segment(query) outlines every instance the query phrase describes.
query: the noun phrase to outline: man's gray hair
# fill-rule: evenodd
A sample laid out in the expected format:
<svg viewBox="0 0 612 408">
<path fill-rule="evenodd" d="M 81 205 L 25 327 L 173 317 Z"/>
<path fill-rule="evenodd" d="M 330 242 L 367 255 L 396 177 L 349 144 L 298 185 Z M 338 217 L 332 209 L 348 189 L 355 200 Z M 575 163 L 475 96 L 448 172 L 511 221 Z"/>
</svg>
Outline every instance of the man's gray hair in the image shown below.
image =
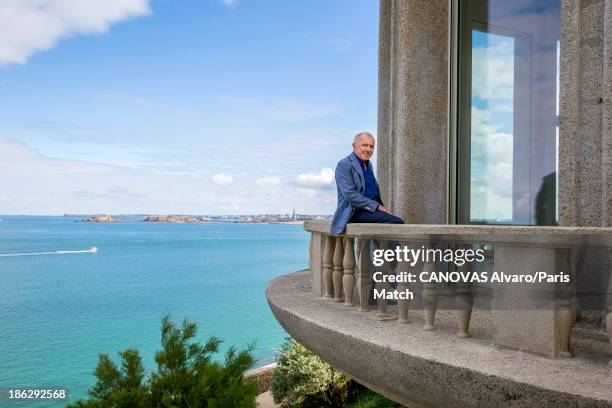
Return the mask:
<svg viewBox="0 0 612 408">
<path fill-rule="evenodd" d="M 355 135 L 353 143 L 357 143 L 358 139 L 362 136 L 368 136 L 374 140 L 375 140 L 374 136 L 371 133 L 367 132 L 361 132 Z"/>
</svg>

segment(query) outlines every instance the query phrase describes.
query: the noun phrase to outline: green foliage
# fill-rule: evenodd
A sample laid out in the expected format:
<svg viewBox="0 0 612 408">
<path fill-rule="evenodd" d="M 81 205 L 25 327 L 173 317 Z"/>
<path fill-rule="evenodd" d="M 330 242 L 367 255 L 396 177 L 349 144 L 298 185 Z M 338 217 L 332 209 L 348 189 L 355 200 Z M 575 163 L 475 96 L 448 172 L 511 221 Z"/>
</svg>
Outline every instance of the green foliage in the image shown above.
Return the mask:
<svg viewBox="0 0 612 408">
<path fill-rule="evenodd" d="M 162 321 L 162 349 L 155 354 L 157 369 L 144 382 L 144 369 L 138 351 L 134 349 L 129 349 L 119 353 L 122 361 L 120 370 L 107 355 L 101 353 L 95 373 L 97 384 L 89 390 L 89 400 L 80 400 L 67 408 L 137 408 L 160 407 L 184 408 L 204 407 L 208 408 L 255 407 L 255 400 L 258 390 L 257 383 L 244 383 L 244 372 L 253 366 L 252 347 L 239 351 L 232 347 L 226 354 L 222 363 L 212 360 L 213 355 L 218 352 L 221 340 L 211 337 L 203 345 L 194 340 L 197 332 L 197 324 L 184 320 L 182 327 L 178 327 L 166 316 Z"/>
<path fill-rule="evenodd" d="M 343 407 L 348 397 L 349 378 L 333 368 L 293 339 L 287 338 L 281 348 L 277 363 L 277 367 L 274 371 L 271 382 L 271 391 L 275 402 L 283 408 L 296 407 Z"/>
<path fill-rule="evenodd" d="M 346 408 L 393 408 L 397 407 L 397 404 L 390 400 L 372 391 L 367 389 L 363 389 L 356 397 L 354 401 L 346 406 Z"/>
</svg>

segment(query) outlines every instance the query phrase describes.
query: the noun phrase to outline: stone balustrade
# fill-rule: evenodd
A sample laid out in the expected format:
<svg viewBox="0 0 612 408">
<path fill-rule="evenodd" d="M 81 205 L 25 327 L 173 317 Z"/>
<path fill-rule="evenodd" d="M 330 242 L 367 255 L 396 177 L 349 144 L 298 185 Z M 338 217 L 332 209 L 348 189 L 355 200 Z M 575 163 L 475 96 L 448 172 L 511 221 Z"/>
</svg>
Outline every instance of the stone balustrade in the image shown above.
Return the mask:
<svg viewBox="0 0 612 408">
<path fill-rule="evenodd" d="M 399 294 L 412 290 L 416 299 L 398 299 L 391 312 L 386 298 L 376 299 L 376 318 L 382 321 L 396 321 L 401 324 L 410 323 L 411 305 L 417 304 L 424 321 L 423 330 L 432 331 L 436 329 L 436 314 L 444 291 L 444 308 L 454 310 L 458 338 L 470 338 L 470 323 L 475 301 L 490 309 L 493 328 L 493 344 L 503 348 L 524 351 L 549 357 L 571 357 L 571 336 L 581 296 L 597 296 L 604 299 L 605 317 L 608 339 L 612 339 L 612 228 L 526 227 L 493 226 L 349 224 L 345 235 L 333 236 L 329 234 L 329 223 L 307 222 L 304 228 L 312 234 L 310 259 L 313 291 L 318 295 L 366 313 L 374 307 L 371 292 L 396 290 Z M 454 271 L 466 273 L 477 269 L 473 262 L 450 266 L 430 259 L 414 264 L 401 260 L 397 262 L 385 262 L 378 267 L 373 267 L 371 254 L 374 249 L 393 249 L 397 245 L 434 250 L 438 248 L 469 249 L 486 246 L 492 248 L 488 266 L 490 271 L 503 271 L 508 274 L 531 274 L 544 271 L 554 274 L 564 273 L 570 276 L 570 282 L 518 283 L 491 283 L 477 288 L 486 295 L 484 301 L 474 294 L 474 283 L 457 282 L 450 288 L 446 285 L 434 282 L 416 283 L 398 282 L 394 290 L 387 282 L 373 282 L 372 274 L 374 270 L 382 276 L 399 275 L 403 272 L 411 272 L 417 275 L 423 271 Z M 581 280 L 596 282 L 597 291 L 581 292 Z M 579 255 L 588 247 L 590 258 Z"/>
</svg>

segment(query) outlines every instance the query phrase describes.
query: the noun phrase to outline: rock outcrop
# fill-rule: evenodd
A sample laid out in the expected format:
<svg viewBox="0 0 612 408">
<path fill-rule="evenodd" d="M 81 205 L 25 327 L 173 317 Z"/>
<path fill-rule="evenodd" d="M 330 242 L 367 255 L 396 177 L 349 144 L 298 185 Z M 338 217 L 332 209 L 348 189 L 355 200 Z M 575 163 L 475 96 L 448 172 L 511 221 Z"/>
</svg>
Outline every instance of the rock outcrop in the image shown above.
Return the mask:
<svg viewBox="0 0 612 408">
<path fill-rule="evenodd" d="M 113 223 L 120 222 L 110 216 L 102 215 L 100 216 L 92 216 L 87 219 L 82 221 L 83 222 L 104 223 Z"/>
</svg>

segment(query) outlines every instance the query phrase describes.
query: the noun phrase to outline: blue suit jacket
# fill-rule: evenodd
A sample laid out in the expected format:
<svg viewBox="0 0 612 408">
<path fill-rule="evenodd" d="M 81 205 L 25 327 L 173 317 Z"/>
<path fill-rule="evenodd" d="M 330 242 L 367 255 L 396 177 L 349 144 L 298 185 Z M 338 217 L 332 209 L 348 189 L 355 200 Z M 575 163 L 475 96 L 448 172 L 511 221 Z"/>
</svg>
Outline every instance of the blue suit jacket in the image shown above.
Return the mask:
<svg viewBox="0 0 612 408">
<path fill-rule="evenodd" d="M 360 208 L 372 212 L 377 210 L 379 203 L 374 200 L 364 196 L 365 186 L 365 181 L 361 165 L 358 158 L 352 153 L 338 162 L 335 173 L 338 196 L 338 205 L 332 221 L 330 232 L 335 235 L 343 233 L 356 208 Z M 368 171 L 373 171 L 371 163 L 368 162 Z"/>
</svg>

